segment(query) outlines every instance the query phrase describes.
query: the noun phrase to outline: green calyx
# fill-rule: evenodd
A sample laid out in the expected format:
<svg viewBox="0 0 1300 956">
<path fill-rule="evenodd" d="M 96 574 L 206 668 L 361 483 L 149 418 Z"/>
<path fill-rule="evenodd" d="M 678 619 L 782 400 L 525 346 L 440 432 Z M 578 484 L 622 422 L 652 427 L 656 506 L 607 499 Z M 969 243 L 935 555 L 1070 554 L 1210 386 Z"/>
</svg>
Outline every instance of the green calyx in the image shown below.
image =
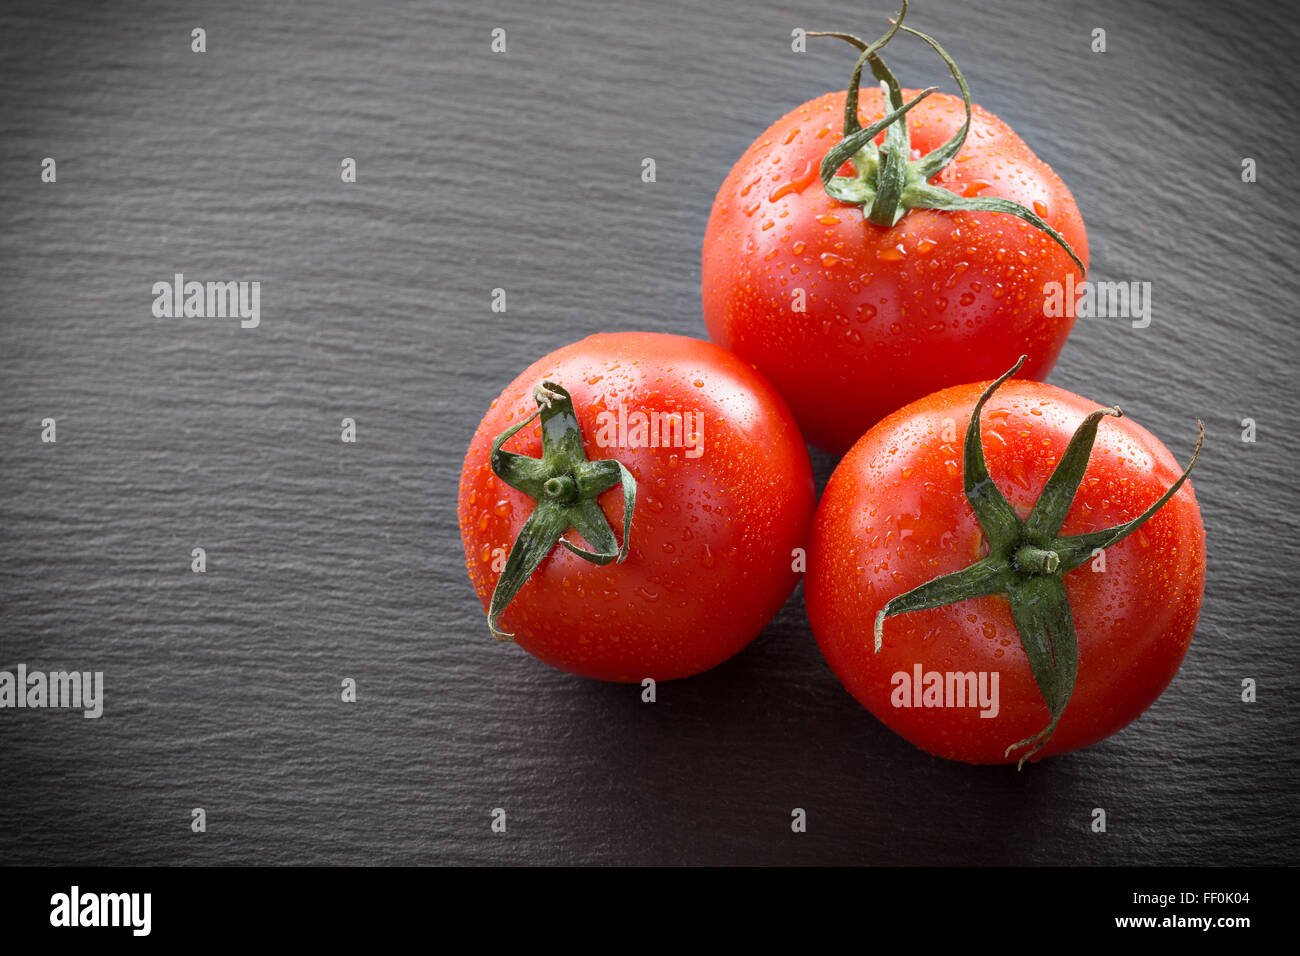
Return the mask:
<svg viewBox="0 0 1300 956">
<path fill-rule="evenodd" d="M 988 543 L 989 554 L 963 570 L 940 576 L 889 601 L 880 611 L 874 625 L 874 650 L 881 650 L 885 620 L 898 614 L 939 607 L 976 597 L 998 594 L 1006 596 L 1036 682 L 1050 713 L 1049 723 L 1036 735 L 1009 745 L 1005 754 L 1024 748 L 1018 767 L 1041 750 L 1052 737 L 1071 697 L 1077 672 L 1078 654 L 1075 629 L 1062 577 L 1091 559 L 1098 550 L 1119 543 L 1157 513 L 1184 484 L 1198 457 L 1205 437 L 1203 424 L 1192 458 L 1178 480 L 1139 517 L 1109 529 L 1072 536 L 1058 536 L 1088 464 L 1098 427 L 1104 417 L 1122 415 L 1118 407 L 1093 411 L 1079 426 L 1027 518 L 1021 519 L 988 474 L 979 425 L 982 408 L 1000 385 L 1015 374 L 1026 359 L 1023 355 L 1015 366 L 985 389 L 975 407 L 964 438 L 963 489 Z"/>
<path fill-rule="evenodd" d="M 901 9 L 884 36 L 870 45 L 854 35 L 840 32 L 810 32 L 806 35 L 841 38 L 861 51 L 850 78 L 846 96 L 843 139 L 823 157 L 819 173 L 827 194 L 836 200 L 861 207 L 864 218 L 880 226 L 893 227 L 911 208 L 988 211 L 1016 216 L 1048 235 L 1066 251 L 1083 275 L 1087 271 L 1077 254 L 1061 235 L 1032 210 L 1011 201 L 993 197 L 966 197 L 929 182 L 957 156 L 968 135 L 971 119 L 971 96 L 966 80 L 952 58 L 933 38 L 902 24 L 909 4 L 901 0 Z M 933 86 L 904 103 L 899 83 L 878 53 L 900 29 L 926 42 L 945 61 L 962 94 L 966 119 L 951 140 L 913 161 L 905 114 L 937 89 Z M 891 112 L 865 129 L 858 120 L 859 92 L 863 69 L 868 65 L 882 87 Z M 843 177 L 836 175 L 846 161 L 852 162 L 856 175 Z M 886 132 L 883 147 L 873 143 L 882 130 Z"/>
<path fill-rule="evenodd" d="M 538 503 L 516 537 L 491 597 L 488 613 L 489 629 L 499 641 L 513 640 L 513 635 L 499 629 L 497 620 L 541 562 L 558 543 L 585 560 L 598 565 L 626 560 L 636 499 L 636 481 L 626 467 L 616 460 L 588 461 L 578 420 L 569 393 L 556 383 L 543 381 L 532 392 L 538 407 L 531 415 L 494 438 L 489 462 L 494 473 L 508 485 L 533 497 Z M 505 442 L 540 415 L 543 452 L 539 459 L 502 450 Z M 596 498 L 619 483 L 623 487 L 624 513 L 622 544 L 618 542 Z M 563 536 L 572 527 L 596 550 L 581 549 Z"/>
</svg>

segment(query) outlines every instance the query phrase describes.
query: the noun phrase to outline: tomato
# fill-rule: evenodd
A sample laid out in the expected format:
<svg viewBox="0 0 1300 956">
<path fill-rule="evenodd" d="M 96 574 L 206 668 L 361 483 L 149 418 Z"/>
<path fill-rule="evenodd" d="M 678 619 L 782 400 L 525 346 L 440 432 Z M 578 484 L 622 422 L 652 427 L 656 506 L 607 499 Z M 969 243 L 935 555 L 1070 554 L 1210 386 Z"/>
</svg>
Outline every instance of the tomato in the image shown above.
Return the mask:
<svg viewBox="0 0 1300 956">
<path fill-rule="evenodd" d="M 504 390 L 483 418 L 466 454 L 459 489 L 459 518 L 469 576 L 486 609 L 529 516 L 548 505 L 548 494 L 575 496 L 585 480 L 591 486 L 590 509 L 553 519 L 549 538 L 534 547 L 541 561 L 501 613 L 499 627 L 531 654 L 552 666 L 584 676 L 614 681 L 681 678 L 709 669 L 743 649 L 773 617 L 798 582 L 792 552 L 804 546 L 816 499 L 809 458 L 795 420 L 778 394 L 751 366 L 711 343 L 679 336 L 633 332 L 592 336 L 540 358 Z M 560 478 L 536 485 L 537 498 L 501 480 L 492 467 L 494 439 L 512 427 L 528 423 L 500 445 L 504 472 L 511 452 L 535 460 L 544 454 L 541 426 L 528 418 L 540 409 L 547 428 L 555 430 L 568 415 L 577 415 L 569 449 L 577 465 L 562 464 Z M 516 484 L 525 485 L 538 464 L 514 459 Z M 576 546 L 609 563 L 595 564 L 570 549 Z M 631 501 L 630 532 L 615 541 L 613 529 L 624 529 Z M 573 519 L 579 536 L 569 535 L 552 545 Z M 604 461 L 600 480 L 582 475 Z M 567 474 L 577 481 L 561 488 Z"/>
<path fill-rule="evenodd" d="M 883 723 L 928 753 L 970 763 L 1004 763 L 1073 751 L 1112 735 L 1138 717 L 1167 687 L 1187 652 L 1198 619 L 1206 573 L 1204 530 L 1193 490 L 1169 450 L 1139 424 L 1052 385 L 1016 380 L 997 388 L 963 449 L 962 438 L 986 384 L 959 385 L 920 399 L 884 419 L 858 441 L 834 471 L 814 519 L 805 589 L 807 611 L 821 651 L 845 687 Z M 1009 557 L 1011 561 L 961 601 L 950 576 Z M 984 510 L 999 500 L 1010 507 L 1001 518 L 977 515 L 966 495 L 969 486 Z M 1040 496 L 1054 509 L 1060 530 L 1031 516 Z M 1046 613 L 1060 584 L 1068 601 L 1059 619 Z M 1153 506 L 1159 508 L 1138 527 L 1123 526 L 1117 539 L 1105 530 L 1136 519 Z M 1071 503 L 1069 480 L 1048 482 L 1073 468 L 1080 483 Z M 972 706 L 970 690 L 987 689 L 987 706 Z M 1053 704 L 1052 668 L 1057 668 L 1062 694 Z M 889 601 L 891 617 L 879 620 L 877 652 L 872 628 Z M 1047 552 L 1062 562 L 1048 573 Z M 981 482 L 979 460 L 985 460 L 987 481 Z M 1017 607 L 1007 596 L 1018 592 L 1024 600 Z M 1054 733 L 1040 734 L 1058 716 Z"/>
<path fill-rule="evenodd" d="M 928 178 L 919 171 L 913 193 L 929 192 L 915 201 L 974 205 L 1007 199 L 1036 214 L 1074 249 L 1081 266 L 1048 234 L 1016 216 L 974 209 L 909 208 L 896 223 L 879 224 L 864 218 L 870 208 L 830 197 L 818 174 L 824 156 L 843 139 L 846 92 L 832 92 L 803 104 L 773 124 L 741 156 L 718 191 L 706 229 L 702 259 L 703 310 L 710 339 L 753 363 L 785 396 L 809 442 L 840 455 L 878 419 L 907 403 L 946 386 L 996 377 L 1022 354 L 1029 356 L 1021 376 L 1040 380 L 1050 372 L 1074 323 L 1073 315 L 1045 316 L 1045 285 L 1079 276 L 1089 257 L 1084 224 L 1070 190 L 1006 123 L 976 105 L 971 111 L 969 132 L 953 159 Z M 967 114 L 962 97 L 938 93 L 922 100 L 905 116 L 912 162 L 921 162 L 959 134 Z M 889 112 L 882 89 L 862 90 L 855 122 L 869 125 Z M 838 171 L 848 177 L 887 140 L 884 132 Z M 842 194 L 858 187 L 848 179 L 837 179 Z M 901 99 L 912 100 L 918 91 L 901 90 Z"/>
</svg>

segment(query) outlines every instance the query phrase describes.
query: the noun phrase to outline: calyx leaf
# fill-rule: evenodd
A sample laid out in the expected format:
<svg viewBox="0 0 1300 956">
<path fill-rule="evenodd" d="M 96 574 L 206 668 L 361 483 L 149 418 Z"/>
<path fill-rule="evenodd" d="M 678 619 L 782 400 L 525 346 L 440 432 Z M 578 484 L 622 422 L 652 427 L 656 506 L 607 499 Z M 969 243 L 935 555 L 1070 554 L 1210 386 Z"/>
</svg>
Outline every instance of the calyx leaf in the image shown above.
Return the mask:
<svg viewBox="0 0 1300 956">
<path fill-rule="evenodd" d="M 537 506 L 525 522 L 511 548 L 489 603 L 488 620 L 491 633 L 500 641 L 513 640 L 513 635 L 498 628 L 499 617 L 557 542 L 582 559 L 598 565 L 623 562 L 628 554 L 636 497 L 636 480 L 623 463 L 613 459 L 590 461 L 586 455 L 581 429 L 569 393 L 557 383 L 543 381 L 532 392 L 538 407 L 531 415 L 498 435 L 493 442 L 489 461 L 493 471 L 503 482 L 537 499 Z M 540 415 L 543 452 L 539 459 L 503 450 L 505 442 Z M 620 546 L 596 498 L 619 483 L 623 487 L 624 511 L 622 542 Z M 563 536 L 572 527 L 596 550 L 583 549 Z"/>
<path fill-rule="evenodd" d="M 847 86 L 843 139 L 826 153 L 819 169 L 823 187 L 832 199 L 862 207 L 864 218 L 880 226 L 892 227 L 911 209 L 988 211 L 1015 216 L 1052 238 L 1071 258 L 1082 276 L 1087 268 L 1065 238 L 1033 210 L 1005 198 L 962 196 L 930 181 L 956 157 L 966 140 L 971 124 L 972 102 L 968 84 L 954 60 L 934 38 L 903 24 L 909 2 L 901 0 L 901 7 L 889 30 L 879 39 L 869 44 L 850 33 L 809 31 L 807 35 L 842 39 L 861 51 Z M 901 30 L 925 42 L 943 59 L 961 92 L 966 116 L 960 129 L 946 142 L 920 158 L 912 160 L 906 113 L 937 89 L 930 86 L 905 105 L 900 86 L 878 52 Z M 889 104 L 889 112 L 880 120 L 863 129 L 857 115 L 863 65 L 869 65 Z M 842 177 L 836 174 L 846 161 L 852 161 L 855 175 Z M 878 148 L 872 141 L 884 129 L 885 143 Z"/>
</svg>

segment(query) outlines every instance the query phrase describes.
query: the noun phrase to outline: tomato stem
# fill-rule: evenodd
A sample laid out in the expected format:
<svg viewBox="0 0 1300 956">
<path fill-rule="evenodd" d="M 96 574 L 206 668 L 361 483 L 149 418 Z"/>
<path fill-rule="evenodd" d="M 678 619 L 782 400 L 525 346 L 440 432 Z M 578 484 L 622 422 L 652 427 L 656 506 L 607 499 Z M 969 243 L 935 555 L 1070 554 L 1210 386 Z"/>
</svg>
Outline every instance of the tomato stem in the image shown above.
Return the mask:
<svg viewBox="0 0 1300 956">
<path fill-rule="evenodd" d="M 1015 554 L 1014 564 L 1017 570 L 1026 573 L 1053 573 L 1057 571 L 1060 565 L 1060 557 L 1056 552 L 1049 549 L 1038 548 L 1032 545 L 1025 545 L 1018 549 Z"/>
<path fill-rule="evenodd" d="M 1025 357 L 983 391 L 973 410 L 966 432 L 963 461 L 963 489 L 989 545 L 989 554 L 963 570 L 942 575 L 888 601 L 876 618 L 874 629 L 875 651 L 882 649 L 884 620 L 898 614 L 943 606 L 976 597 L 1001 594 L 1007 598 L 1032 671 L 1049 712 L 1049 722 L 1038 734 L 1009 746 L 1005 755 L 1024 749 L 1018 767 L 1036 755 L 1052 737 L 1072 694 L 1078 663 L 1075 630 L 1063 578 L 1106 547 L 1120 542 L 1157 513 L 1185 483 L 1199 456 L 1205 437 L 1203 424 L 1198 421 L 1199 435 L 1192 457 L 1179 478 L 1137 518 L 1108 529 L 1071 536 L 1059 535 L 1087 466 L 1101 420 L 1122 415 L 1118 408 L 1102 408 L 1088 415 L 1075 432 L 1026 519 L 1021 520 L 987 471 L 980 427 L 981 411 L 998 387 L 1020 368 Z"/>
<path fill-rule="evenodd" d="M 1052 238 L 1071 258 L 1082 276 L 1087 268 L 1065 238 L 1033 210 L 1009 200 L 993 197 L 966 197 L 931 182 L 959 153 L 971 128 L 972 104 L 969 87 L 958 65 L 935 39 L 902 23 L 908 8 L 907 0 L 902 0 L 900 11 L 884 36 L 870 45 L 850 33 L 811 31 L 806 35 L 832 37 L 846 41 L 861 51 L 851 76 L 846 93 L 843 139 L 826 153 L 819 169 L 824 189 L 835 200 L 860 207 L 866 220 L 886 228 L 896 225 L 910 209 L 988 211 L 1015 216 Z M 900 85 L 878 53 L 901 30 L 925 42 L 944 60 L 961 92 L 966 115 L 961 127 L 947 143 L 912 161 L 906 113 L 935 89 L 930 88 L 904 106 Z M 864 130 L 857 115 L 863 65 L 869 65 L 881 85 L 891 112 Z M 846 161 L 852 161 L 855 175 L 840 177 L 837 173 Z M 878 147 L 873 140 L 883 129 L 886 141 Z"/>
<path fill-rule="evenodd" d="M 621 563 L 627 558 L 636 497 L 636 480 L 622 463 L 612 459 L 588 461 L 581 431 L 570 394 L 558 384 L 542 381 L 532 392 L 538 407 L 530 416 L 499 434 L 493 442 L 489 461 L 493 471 L 502 481 L 536 499 L 537 504 L 514 541 L 491 598 L 488 613 L 489 630 L 499 641 L 513 640 L 513 635 L 498 628 L 499 617 L 557 542 L 581 558 L 595 564 Z M 543 451 L 540 459 L 505 451 L 503 446 L 509 439 L 539 416 Z M 624 528 L 620 546 L 597 500 L 598 495 L 621 483 L 624 500 Z M 596 550 L 591 552 L 575 545 L 563 536 L 572 527 Z"/>
</svg>

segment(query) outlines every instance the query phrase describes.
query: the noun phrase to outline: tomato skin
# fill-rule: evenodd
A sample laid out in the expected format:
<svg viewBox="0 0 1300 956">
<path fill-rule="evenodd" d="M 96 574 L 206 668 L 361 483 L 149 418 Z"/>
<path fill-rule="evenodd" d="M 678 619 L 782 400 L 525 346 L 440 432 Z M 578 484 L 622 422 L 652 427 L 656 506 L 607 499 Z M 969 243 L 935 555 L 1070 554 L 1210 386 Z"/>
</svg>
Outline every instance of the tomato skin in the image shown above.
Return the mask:
<svg viewBox="0 0 1300 956">
<path fill-rule="evenodd" d="M 827 197 L 817 173 L 823 156 L 841 137 L 845 93 L 836 91 L 804 104 L 771 126 L 738 161 L 716 195 L 703 246 L 702 285 L 704 315 L 710 339 L 752 362 L 785 396 L 810 443 L 840 454 L 878 420 L 908 402 L 945 387 L 1001 374 L 1025 353 L 1021 377 L 1041 379 L 1049 373 L 1073 325 L 1073 316 L 1044 317 L 1044 284 L 1081 278 L 1066 252 L 1048 236 L 1009 214 L 912 209 L 891 229 L 865 221 L 859 208 Z M 959 154 L 932 182 L 964 195 L 1007 198 L 1036 211 L 1088 262 L 1088 247 L 1083 222 L 1070 191 L 1006 124 L 976 105 L 969 136 Z M 959 97 L 935 93 L 907 114 L 914 155 L 929 153 L 958 131 L 965 112 Z M 881 90 L 862 89 L 859 113 L 864 126 L 884 115 Z M 793 310 L 795 289 L 803 289 L 805 311 Z"/>
<path fill-rule="evenodd" d="M 536 502 L 494 476 L 489 464 L 490 446 L 497 435 L 536 409 L 531 390 L 544 378 L 563 386 L 572 394 L 589 460 L 618 458 L 637 479 L 637 500 L 626 562 L 596 567 L 558 546 L 548 555 L 503 614 L 501 624 L 526 651 L 550 665 L 586 677 L 625 682 L 682 678 L 710 669 L 744 648 L 776 613 L 798 583 L 790 552 L 804 546 L 816 499 L 808 452 L 792 415 L 776 391 L 746 363 L 709 342 L 674 335 L 617 333 L 595 335 L 560 349 L 528 367 L 494 402 L 473 436 L 461 474 L 458 511 L 469 576 L 486 609 L 503 560 L 493 561 L 493 548 L 504 556 Z M 620 402 L 632 411 L 702 413 L 702 453 L 691 458 L 682 447 L 600 447 L 600 411 L 617 412 Z M 541 455 L 540 428 L 534 421 L 505 444 L 505 449 L 534 457 Z M 623 526 L 622 490 L 616 487 L 600 495 L 600 504 L 620 540 Z"/>
<path fill-rule="evenodd" d="M 977 764 L 1013 763 L 1005 748 L 1040 731 L 1050 719 L 1004 597 L 988 596 L 886 619 L 881 652 L 873 653 L 872 621 L 887 601 L 943 573 L 960 570 L 980 557 L 982 534 L 961 486 L 962 437 L 984 383 L 959 386 L 928 396 L 890 415 L 861 438 L 835 470 L 819 506 L 810 540 L 805 595 L 810 620 L 824 657 L 849 692 L 891 729 L 932 755 Z M 1190 482 L 1136 532 L 1106 550 L 1104 572 L 1087 563 L 1064 576 L 1078 641 L 1078 672 L 1074 692 L 1055 734 L 1037 758 L 1069 752 L 1107 738 L 1139 716 L 1166 688 L 1183 660 L 1195 629 L 1204 590 L 1206 559 L 1204 529 Z M 985 408 L 980 427 L 990 475 L 1022 518 L 1027 515 L 1075 429 L 1096 404 L 1051 385 L 1015 380 L 1002 385 Z M 1178 478 L 1182 467 L 1155 437 L 1127 417 L 1104 419 L 1076 498 L 1060 533 L 1068 536 L 1107 528 L 1137 517 Z M 999 712 L 983 719 L 977 708 L 897 707 L 891 701 L 895 673 L 913 674 L 918 662 L 924 672 L 999 672 Z"/>
</svg>

